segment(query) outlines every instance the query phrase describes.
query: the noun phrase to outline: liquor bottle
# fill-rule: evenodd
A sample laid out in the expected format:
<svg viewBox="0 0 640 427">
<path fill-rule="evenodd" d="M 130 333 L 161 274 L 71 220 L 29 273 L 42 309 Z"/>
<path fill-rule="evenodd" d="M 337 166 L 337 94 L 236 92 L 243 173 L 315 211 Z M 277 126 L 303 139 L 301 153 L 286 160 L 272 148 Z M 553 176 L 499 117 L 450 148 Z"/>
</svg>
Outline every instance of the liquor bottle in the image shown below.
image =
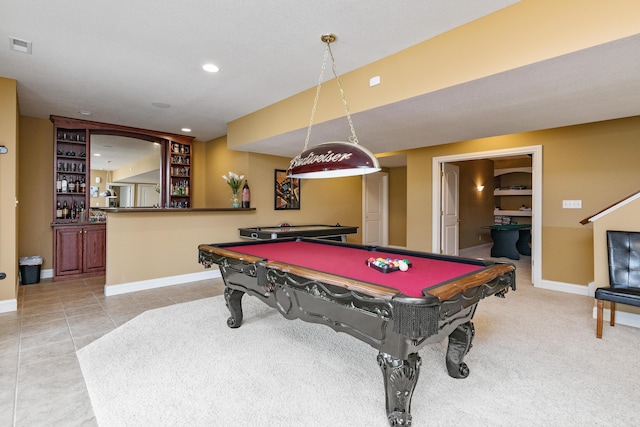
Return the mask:
<svg viewBox="0 0 640 427">
<path fill-rule="evenodd" d="M 66 176 L 67 175 L 63 175 L 61 185 L 61 192 L 66 193 L 68 190 L 68 182 Z"/>
<path fill-rule="evenodd" d="M 62 206 L 60 202 L 61 201 L 57 201 L 56 216 L 57 219 L 61 219 L 62 217 Z"/>
<path fill-rule="evenodd" d="M 68 191 L 72 193 L 76 192 L 76 181 L 72 180 L 74 179 L 72 177 L 68 182 Z"/>
<path fill-rule="evenodd" d="M 57 174 L 56 187 L 57 192 L 61 192 L 62 190 L 62 181 L 60 175 L 61 174 Z"/>
<path fill-rule="evenodd" d="M 75 185 L 75 191 L 77 192 L 81 192 L 80 183 L 81 185 L 80 180 L 78 176 L 76 176 Z"/>
<path fill-rule="evenodd" d="M 242 190 L 242 208 L 250 208 L 250 191 L 247 180 L 246 179 Z"/>
<path fill-rule="evenodd" d="M 82 193 L 86 193 L 86 183 L 84 179 L 85 178 L 83 178 L 80 183 L 80 192 Z"/>
<path fill-rule="evenodd" d="M 76 207 L 75 202 L 72 202 L 70 210 L 70 218 L 73 220 L 77 219 L 76 218 Z"/>
<path fill-rule="evenodd" d="M 66 199 L 63 204 L 62 211 L 62 218 L 64 219 L 68 219 L 69 217 L 69 210 L 68 205 Z"/>
</svg>

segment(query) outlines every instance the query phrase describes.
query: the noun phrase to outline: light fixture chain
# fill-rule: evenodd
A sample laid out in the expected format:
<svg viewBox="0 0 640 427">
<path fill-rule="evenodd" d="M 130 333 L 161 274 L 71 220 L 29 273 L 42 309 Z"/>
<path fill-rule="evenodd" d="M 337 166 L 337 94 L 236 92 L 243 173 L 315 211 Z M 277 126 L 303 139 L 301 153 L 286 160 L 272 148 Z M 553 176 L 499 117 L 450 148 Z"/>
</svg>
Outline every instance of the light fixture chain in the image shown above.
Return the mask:
<svg viewBox="0 0 640 427">
<path fill-rule="evenodd" d="M 351 131 L 352 135 L 349 139 L 353 144 L 358 144 L 358 141 L 353 124 L 343 88 L 336 69 L 335 60 L 329 42 L 327 42 L 327 49 L 331 57 L 332 63 L 332 70 L 336 80 L 344 105 L 347 118 Z"/>
<path fill-rule="evenodd" d="M 303 151 L 291 160 L 287 173 L 287 177 L 300 178 L 323 178 L 344 177 L 369 174 L 379 171 L 380 167 L 378 159 L 367 149 L 359 146 L 343 87 L 337 72 L 334 56 L 330 44 L 336 40 L 335 34 L 331 33 L 321 34 L 321 39 L 327 46 L 324 54 L 321 72 L 319 78 Z M 351 132 L 348 142 L 344 141 L 326 142 L 309 149 L 308 147 L 311 131 L 313 125 L 327 61 L 330 55 L 332 63 L 332 70 L 341 95 Z"/>
<path fill-rule="evenodd" d="M 315 114 L 319 98 L 319 96 L 323 80 L 323 75 L 325 70 L 327 57 L 328 57 L 330 49 L 327 43 L 327 48 L 325 52 L 323 57 L 323 61 L 319 78 L 313 106 L 311 114 L 310 121 L 307 132 L 303 151 L 307 150 Z"/>
</svg>

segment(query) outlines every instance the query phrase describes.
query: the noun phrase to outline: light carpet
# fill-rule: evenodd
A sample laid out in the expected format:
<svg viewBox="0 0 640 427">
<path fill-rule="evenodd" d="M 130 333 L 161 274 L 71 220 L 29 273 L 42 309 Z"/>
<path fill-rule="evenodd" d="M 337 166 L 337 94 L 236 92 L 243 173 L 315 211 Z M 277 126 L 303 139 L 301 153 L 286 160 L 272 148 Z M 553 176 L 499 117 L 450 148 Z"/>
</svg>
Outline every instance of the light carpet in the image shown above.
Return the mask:
<svg viewBox="0 0 640 427">
<path fill-rule="evenodd" d="M 387 426 L 382 375 L 376 362 L 377 351 L 356 339 L 323 326 L 284 319 L 279 313 L 250 296 L 243 297 L 245 319 L 239 330 L 226 327 L 228 312 L 221 296 L 148 311 L 77 352 L 99 426 Z M 476 334 L 473 347 L 465 360 L 472 371 L 467 379 L 454 379 L 447 376 L 444 359 L 447 343 L 435 344 L 420 351 L 423 364 L 412 402 L 413 426 L 609 426 L 640 426 L 640 372 L 638 361 L 640 330 L 625 326 L 605 327 L 603 340 L 595 339 L 595 323 L 591 316 L 594 299 L 538 289 L 527 285 L 501 299 L 493 297 L 480 302 L 475 318 Z"/>
</svg>

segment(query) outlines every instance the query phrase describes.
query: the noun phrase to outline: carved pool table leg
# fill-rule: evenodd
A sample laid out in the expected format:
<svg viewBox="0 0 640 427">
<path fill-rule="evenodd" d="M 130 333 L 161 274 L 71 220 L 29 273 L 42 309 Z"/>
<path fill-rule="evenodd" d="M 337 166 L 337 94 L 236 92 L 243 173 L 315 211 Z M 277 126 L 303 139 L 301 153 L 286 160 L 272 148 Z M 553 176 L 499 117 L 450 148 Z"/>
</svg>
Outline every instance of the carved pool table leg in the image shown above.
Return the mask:
<svg viewBox="0 0 640 427">
<path fill-rule="evenodd" d="M 406 360 L 402 359 L 397 359 L 386 353 L 380 352 L 377 357 L 378 363 L 383 373 L 386 398 L 386 407 L 389 424 L 392 426 L 411 426 L 412 418 L 410 412 L 411 399 L 418 379 L 421 363 L 421 357 L 416 353 L 410 354 Z"/>
<path fill-rule="evenodd" d="M 227 321 L 227 325 L 232 328 L 237 328 L 241 325 L 243 318 L 242 304 L 242 299 L 244 292 L 237 290 L 231 289 L 225 286 L 224 294 L 226 305 L 229 310 L 231 314 Z"/>
<path fill-rule="evenodd" d="M 469 374 L 469 367 L 462 361 L 472 345 L 473 338 L 475 334 L 473 323 L 470 321 L 460 325 L 449 335 L 449 339 L 446 357 L 446 364 L 449 375 L 454 378 L 466 378 Z"/>
</svg>

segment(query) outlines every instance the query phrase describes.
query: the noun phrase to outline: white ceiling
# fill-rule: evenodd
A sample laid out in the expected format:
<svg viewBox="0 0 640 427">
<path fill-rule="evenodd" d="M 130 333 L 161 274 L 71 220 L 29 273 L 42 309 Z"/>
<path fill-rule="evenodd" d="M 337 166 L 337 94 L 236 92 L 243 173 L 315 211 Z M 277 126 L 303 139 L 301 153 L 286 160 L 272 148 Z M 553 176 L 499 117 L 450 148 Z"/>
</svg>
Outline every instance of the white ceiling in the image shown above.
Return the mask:
<svg viewBox="0 0 640 427">
<path fill-rule="evenodd" d="M 374 153 L 379 153 L 481 138 L 640 115 L 640 34 L 630 37 L 487 77 L 353 115 L 353 120 L 359 141 Z M 307 133 L 305 128 L 243 146 L 246 150 L 293 157 L 301 150 Z M 348 136 L 345 117 L 313 126 L 312 138 L 316 143 L 343 139 Z"/>
<path fill-rule="evenodd" d="M 316 85 L 324 47 L 318 37 L 325 32 L 337 33 L 339 39 L 332 47 L 339 73 L 343 74 L 507 6 L 517 0 L 325 0 L 319 3 L 300 0 L 218 0 L 156 1 L 0 0 L 0 61 L 0 76 L 17 79 L 20 114 L 45 118 L 52 114 L 176 133 L 189 126 L 198 140 L 209 140 L 226 134 L 226 123 Z M 360 142 L 375 153 L 635 115 L 640 115 L 640 35 L 624 39 L 354 115 L 354 123 Z M 246 146 L 247 150 L 290 157 L 302 150 L 305 128 Z M 345 140 L 343 119 L 317 125 L 313 129 L 312 140 Z M 33 43 L 31 55 L 9 49 L 10 36 Z M 202 71 L 201 64 L 213 61 L 222 71 L 212 74 Z M 169 104 L 169 108 L 153 107 L 157 102 Z M 80 111 L 91 111 L 91 117 L 81 116 Z"/>
</svg>

